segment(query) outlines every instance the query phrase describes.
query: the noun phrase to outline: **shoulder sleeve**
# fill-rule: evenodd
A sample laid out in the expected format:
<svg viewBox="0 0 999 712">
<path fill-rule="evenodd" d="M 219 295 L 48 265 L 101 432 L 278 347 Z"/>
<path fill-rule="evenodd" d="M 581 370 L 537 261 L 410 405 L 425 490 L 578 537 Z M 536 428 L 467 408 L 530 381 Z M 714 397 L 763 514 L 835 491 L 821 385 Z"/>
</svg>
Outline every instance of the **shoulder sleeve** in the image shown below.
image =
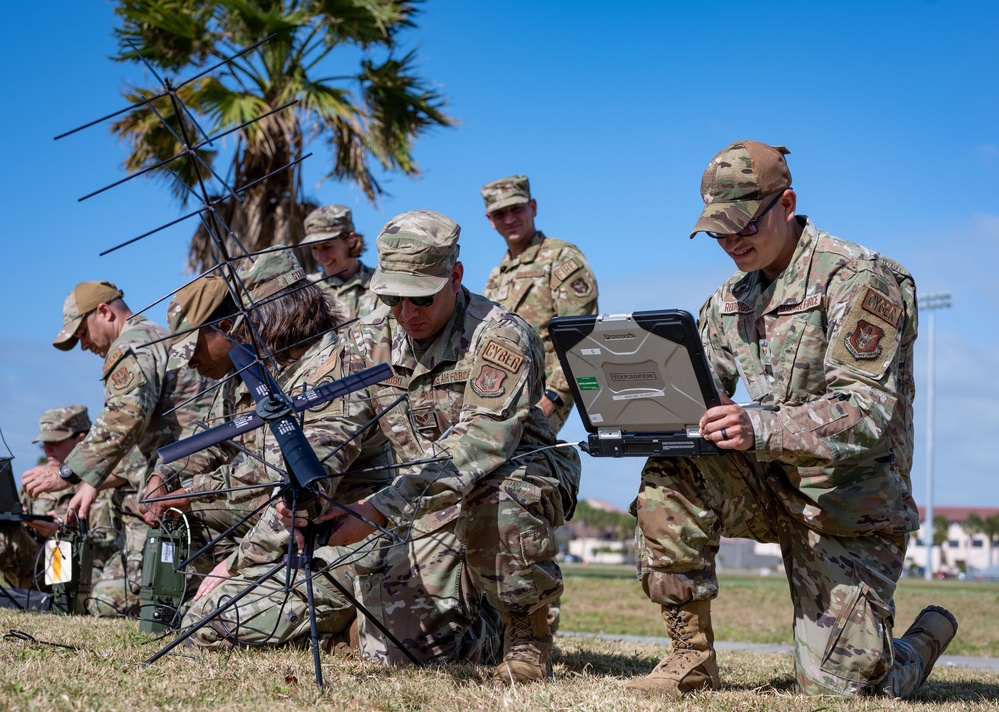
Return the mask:
<svg viewBox="0 0 999 712">
<path fill-rule="evenodd" d="M 368 499 L 392 522 L 397 525 L 419 516 L 444 509 L 461 501 L 463 495 L 478 481 L 511 457 L 521 442 L 530 408 L 540 399 L 543 357 L 540 337 L 518 317 L 509 315 L 491 328 L 483 329 L 474 343 L 473 366 L 465 389 L 464 400 L 458 423 L 439 443 L 440 448 L 452 457 L 449 463 L 431 465 L 418 474 L 398 477 L 391 485 Z"/>
<path fill-rule="evenodd" d="M 560 316 L 588 314 L 595 314 L 597 310 L 598 289 L 595 277 L 587 261 L 577 247 L 563 242 L 563 247 L 555 253 L 551 269 L 551 289 L 555 298 L 555 313 Z"/>
<path fill-rule="evenodd" d="M 763 459 L 773 459 L 798 466 L 820 465 L 864 457 L 889 456 L 891 448 L 889 428 L 895 420 L 911 410 L 911 394 L 900 388 L 900 376 L 905 377 L 908 350 L 901 347 L 907 319 L 914 319 L 914 314 L 908 314 L 896 280 L 869 269 L 842 268 L 833 275 L 827 288 L 827 333 L 803 337 L 797 347 L 796 362 L 823 363 L 825 392 L 803 403 L 784 404 L 778 412 L 750 411 L 757 437 L 756 452 Z"/>
<path fill-rule="evenodd" d="M 125 346 L 106 361 L 104 372 L 104 406 L 84 440 L 76 446 L 65 462 L 81 479 L 96 487 L 100 486 L 129 449 L 139 441 L 149 424 L 160 397 L 161 375 L 157 373 L 153 359 L 139 355 L 130 347 Z"/>
</svg>

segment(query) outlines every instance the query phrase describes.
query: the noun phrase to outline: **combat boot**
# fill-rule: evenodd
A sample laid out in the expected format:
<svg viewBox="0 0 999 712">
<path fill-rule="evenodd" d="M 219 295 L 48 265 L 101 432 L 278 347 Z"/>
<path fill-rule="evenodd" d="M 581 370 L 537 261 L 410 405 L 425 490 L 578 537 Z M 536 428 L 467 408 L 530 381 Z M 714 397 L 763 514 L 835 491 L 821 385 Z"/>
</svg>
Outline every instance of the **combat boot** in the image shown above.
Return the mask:
<svg viewBox="0 0 999 712">
<path fill-rule="evenodd" d="M 358 619 L 354 618 L 348 628 L 342 631 L 325 636 L 322 640 L 322 648 L 325 652 L 337 655 L 346 655 L 360 651 Z"/>
<path fill-rule="evenodd" d="M 532 682 L 552 678 L 551 650 L 553 638 L 548 625 L 548 606 L 544 605 L 529 614 L 503 613 L 504 631 L 504 658 L 493 674 L 493 680 L 508 684 Z"/>
<path fill-rule="evenodd" d="M 662 615 L 672 648 L 670 654 L 662 660 L 648 676 L 631 680 L 624 686 L 631 692 L 676 697 L 703 689 L 717 690 L 720 685 L 716 656 L 713 646 L 714 638 L 710 617 L 710 601 L 695 601 L 681 606 L 662 606 Z"/>
<path fill-rule="evenodd" d="M 908 643 L 922 659 L 923 665 L 923 673 L 918 685 L 925 682 L 938 658 L 942 654 L 956 634 L 958 626 L 956 618 L 947 610 L 938 606 L 932 605 L 923 609 L 903 635 L 902 640 Z"/>
</svg>

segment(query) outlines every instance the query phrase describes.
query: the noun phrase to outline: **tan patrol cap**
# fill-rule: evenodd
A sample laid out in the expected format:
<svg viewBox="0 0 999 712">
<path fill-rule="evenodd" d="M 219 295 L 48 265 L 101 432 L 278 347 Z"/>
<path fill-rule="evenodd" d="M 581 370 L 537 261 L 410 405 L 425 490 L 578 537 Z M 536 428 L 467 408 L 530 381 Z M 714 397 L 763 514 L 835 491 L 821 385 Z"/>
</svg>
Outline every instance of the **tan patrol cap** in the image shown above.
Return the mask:
<svg viewBox="0 0 999 712">
<path fill-rule="evenodd" d="M 791 187 L 791 175 L 784 156 L 791 152 L 784 146 L 773 146 L 753 141 L 738 141 L 726 147 L 712 159 L 702 176 L 701 193 L 705 206 L 689 237 L 701 231 L 725 234 L 734 234 L 742 231 L 756 213 L 765 198 Z"/>
<path fill-rule="evenodd" d="M 485 203 L 487 215 L 492 212 L 509 206 L 527 203 L 531 200 L 530 186 L 528 177 L 524 175 L 516 175 L 490 182 L 482 187 L 481 193 Z"/>
<path fill-rule="evenodd" d="M 461 227 L 449 218 L 437 212 L 426 210 L 416 210 L 401 214 L 393 218 L 383 227 L 377 239 L 378 265 L 371 279 L 370 288 L 374 293 L 405 297 L 429 296 L 438 293 L 448 282 L 459 255 L 458 239 Z"/>
<path fill-rule="evenodd" d="M 76 345 L 78 340 L 75 334 L 86 315 L 97 308 L 101 303 L 108 303 L 123 297 L 123 292 L 112 283 L 107 281 L 90 281 L 79 283 L 66 298 L 63 309 L 63 315 L 64 325 L 52 344 L 57 348 L 66 351 L 72 350 Z"/>
<path fill-rule="evenodd" d="M 91 423 L 86 406 L 80 405 L 73 405 L 44 411 L 39 421 L 40 434 L 31 442 L 59 442 L 78 433 L 90 431 Z"/>
</svg>

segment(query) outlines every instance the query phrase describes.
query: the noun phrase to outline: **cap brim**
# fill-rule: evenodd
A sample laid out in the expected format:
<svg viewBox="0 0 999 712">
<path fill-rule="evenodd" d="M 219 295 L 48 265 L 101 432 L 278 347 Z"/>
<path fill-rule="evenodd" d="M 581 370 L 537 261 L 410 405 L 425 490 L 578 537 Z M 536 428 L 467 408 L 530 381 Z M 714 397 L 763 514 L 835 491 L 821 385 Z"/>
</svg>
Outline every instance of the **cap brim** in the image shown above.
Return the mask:
<svg viewBox="0 0 999 712">
<path fill-rule="evenodd" d="M 531 199 L 520 196 L 511 196 L 511 197 L 499 200 L 489 206 L 486 211 L 486 214 L 489 215 L 498 210 L 515 205 L 525 204 L 529 203 Z"/>
<path fill-rule="evenodd" d="M 326 241 L 337 238 L 349 233 L 349 231 L 341 230 L 342 231 L 315 233 L 309 234 L 300 242 L 298 246 L 306 246 Z"/>
<path fill-rule="evenodd" d="M 75 347 L 78 341 L 75 335 L 86 314 L 84 314 L 65 324 L 54 340 L 52 345 L 59 349 L 65 351 L 70 351 Z"/>
<path fill-rule="evenodd" d="M 404 297 L 415 297 L 428 296 L 438 293 L 449 282 L 450 276 L 440 276 L 442 277 L 394 272 L 386 272 L 377 266 L 370 281 L 369 289 L 376 294 L 380 294 Z"/>
<path fill-rule="evenodd" d="M 36 438 L 31 441 L 32 443 L 47 442 L 58 442 L 66 439 L 72 436 L 74 433 L 66 431 L 50 431 L 46 434 L 40 433 Z"/>
<path fill-rule="evenodd" d="M 690 234 L 690 238 L 694 237 L 697 232 L 713 232 L 727 235 L 737 233 L 743 230 L 758 210 L 763 200 L 746 200 L 744 201 L 717 201 L 707 204 Z"/>
</svg>

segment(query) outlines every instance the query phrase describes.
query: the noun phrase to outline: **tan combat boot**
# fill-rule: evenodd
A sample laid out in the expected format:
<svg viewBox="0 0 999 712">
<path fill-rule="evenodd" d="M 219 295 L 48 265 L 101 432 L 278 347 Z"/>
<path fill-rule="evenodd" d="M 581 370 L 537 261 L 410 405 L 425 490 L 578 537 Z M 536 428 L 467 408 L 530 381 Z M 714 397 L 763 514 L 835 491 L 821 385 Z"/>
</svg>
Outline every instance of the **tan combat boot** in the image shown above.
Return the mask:
<svg viewBox="0 0 999 712">
<path fill-rule="evenodd" d="M 956 634 L 958 626 L 956 618 L 947 610 L 938 606 L 932 605 L 923 609 L 903 635 L 902 639 L 911 645 L 923 660 L 923 675 L 919 683 L 920 686 L 925 682 L 938 658 L 942 654 Z"/>
<path fill-rule="evenodd" d="M 505 653 L 503 661 L 494 671 L 493 680 L 508 684 L 532 682 L 552 678 L 551 650 L 553 638 L 547 622 L 549 606 L 545 605 L 529 614 L 519 614 L 509 613 L 503 615 L 504 629 L 504 649 Z"/>
<path fill-rule="evenodd" d="M 624 686 L 631 692 L 675 697 L 703 689 L 718 689 L 720 685 L 716 656 L 713 646 L 714 637 L 710 619 L 710 601 L 695 601 L 681 606 L 662 606 L 662 615 L 668 635 L 672 644 L 672 650 L 648 676 L 631 680 Z"/>
<path fill-rule="evenodd" d="M 340 632 L 331 634 L 324 636 L 321 642 L 323 650 L 328 653 L 332 653 L 336 655 L 346 655 L 360 651 L 358 621 L 356 617 L 347 629 Z"/>
</svg>

